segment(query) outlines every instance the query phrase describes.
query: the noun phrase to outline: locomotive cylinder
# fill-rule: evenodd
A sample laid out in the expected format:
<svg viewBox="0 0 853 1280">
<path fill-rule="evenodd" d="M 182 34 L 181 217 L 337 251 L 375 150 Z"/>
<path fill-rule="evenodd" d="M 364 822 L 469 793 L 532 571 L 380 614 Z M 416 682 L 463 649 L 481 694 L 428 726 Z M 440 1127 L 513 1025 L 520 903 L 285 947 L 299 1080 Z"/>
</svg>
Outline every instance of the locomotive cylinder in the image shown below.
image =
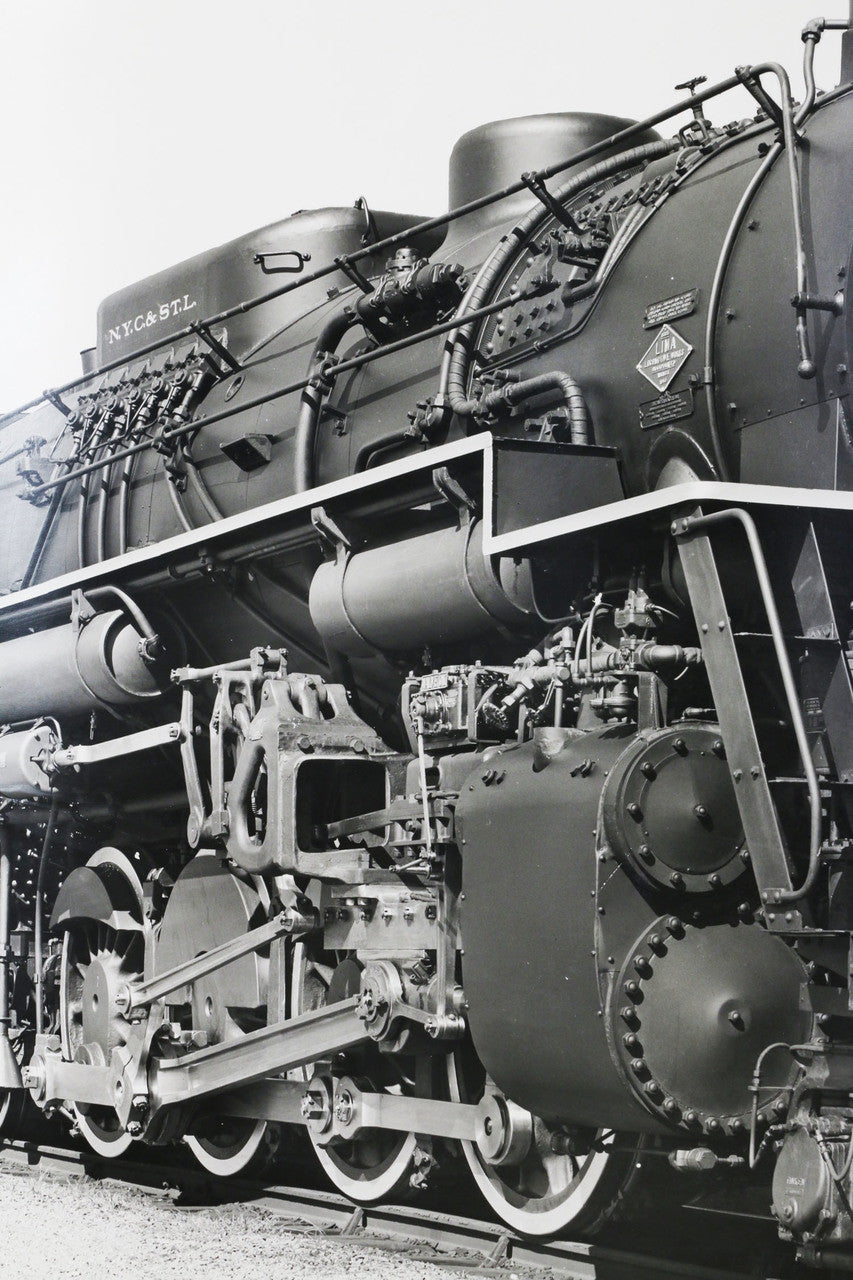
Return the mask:
<svg viewBox="0 0 853 1280">
<path fill-rule="evenodd" d="M 22 636 L 0 645 L 0 724 L 16 723 L 45 715 L 59 717 L 86 714 L 105 705 L 127 705 L 159 695 L 160 690 L 151 667 L 140 652 L 141 637 L 121 610 L 96 615 L 81 626 L 71 623 L 36 634 Z"/>
<path fill-rule="evenodd" d="M 368 656 L 377 650 L 402 651 L 428 644 L 446 644 L 489 633 L 501 626 L 525 626 L 533 615 L 528 566 L 515 566 L 514 575 L 497 577 L 482 548 L 482 524 L 435 530 L 396 542 L 363 550 L 320 566 L 311 583 L 309 602 L 313 623 L 329 647 L 351 656 Z"/>
<path fill-rule="evenodd" d="M 42 721 L 23 730 L 0 734 L 0 797 L 22 799 L 36 798 L 49 792 L 51 788 L 51 763 L 53 753 L 60 744 L 55 728 L 50 724 Z"/>
</svg>

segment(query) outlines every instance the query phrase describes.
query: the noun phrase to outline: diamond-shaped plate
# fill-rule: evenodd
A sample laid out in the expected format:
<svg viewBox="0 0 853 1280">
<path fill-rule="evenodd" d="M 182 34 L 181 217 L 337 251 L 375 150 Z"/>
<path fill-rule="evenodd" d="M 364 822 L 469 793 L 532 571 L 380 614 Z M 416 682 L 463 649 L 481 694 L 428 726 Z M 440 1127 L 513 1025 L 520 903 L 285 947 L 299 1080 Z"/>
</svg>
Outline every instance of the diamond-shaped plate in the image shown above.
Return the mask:
<svg viewBox="0 0 853 1280">
<path fill-rule="evenodd" d="M 668 324 L 664 324 L 658 332 L 636 367 L 641 374 L 661 393 L 666 390 L 693 350 L 692 346 L 688 343 Z"/>
</svg>

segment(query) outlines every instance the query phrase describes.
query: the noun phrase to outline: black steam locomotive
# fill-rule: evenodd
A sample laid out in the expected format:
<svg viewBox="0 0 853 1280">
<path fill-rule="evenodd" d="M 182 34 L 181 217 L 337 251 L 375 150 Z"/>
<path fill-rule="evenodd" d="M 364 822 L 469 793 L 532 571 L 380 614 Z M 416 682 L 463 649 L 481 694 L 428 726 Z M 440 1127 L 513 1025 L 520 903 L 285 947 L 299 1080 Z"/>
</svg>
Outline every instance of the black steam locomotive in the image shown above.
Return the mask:
<svg viewBox="0 0 853 1280">
<path fill-rule="evenodd" d="M 424 221 L 357 207 L 303 212 L 107 298 L 82 377 L 6 417 L 0 440 L 0 1081 L 7 1134 L 38 1109 L 75 1127 L 98 1153 L 118 1156 L 133 1142 L 186 1144 L 206 1169 L 230 1175 L 264 1159 L 293 1127 L 306 1133 L 331 1181 L 357 1202 L 391 1197 L 463 1159 L 490 1206 L 513 1230 L 534 1235 L 593 1231 L 666 1177 L 695 1203 L 712 1184 L 717 1209 L 756 1189 L 803 1260 L 832 1267 L 853 1253 L 853 652 L 850 647 L 853 426 L 848 396 L 853 334 L 846 293 L 853 241 L 853 34 L 845 33 L 842 85 L 818 95 L 812 61 L 823 31 L 849 24 L 817 20 L 805 28 L 805 94 L 798 105 L 778 64 L 743 67 L 714 87 L 692 82 L 675 106 L 642 123 L 572 113 L 498 122 L 464 135 L 451 157 L 451 213 Z M 710 118 L 729 89 L 751 94 L 751 117 L 722 126 Z"/>
</svg>

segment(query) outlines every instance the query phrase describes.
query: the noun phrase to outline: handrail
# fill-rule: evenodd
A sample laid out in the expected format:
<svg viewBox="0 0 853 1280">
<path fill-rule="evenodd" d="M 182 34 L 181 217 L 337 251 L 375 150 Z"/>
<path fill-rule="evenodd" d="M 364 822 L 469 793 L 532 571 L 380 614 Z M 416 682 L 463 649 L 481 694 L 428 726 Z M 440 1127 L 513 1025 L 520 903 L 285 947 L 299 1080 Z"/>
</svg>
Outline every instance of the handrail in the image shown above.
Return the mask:
<svg viewBox="0 0 853 1280">
<path fill-rule="evenodd" d="M 810 845 L 808 869 L 804 881 L 798 889 L 780 890 L 774 894 L 774 903 L 788 903 L 798 901 L 805 897 L 813 888 L 820 865 L 821 841 L 821 799 L 818 779 L 811 753 L 800 704 L 767 566 L 756 525 L 751 515 L 743 508 L 728 508 L 723 510 L 677 520 L 672 529 L 676 537 L 685 537 L 730 520 L 740 523 L 746 535 L 769 625 L 790 716 L 807 784 L 810 804 Z"/>
<path fill-rule="evenodd" d="M 675 103 L 585 148 L 567 159 L 525 175 L 507 186 L 465 203 L 445 213 L 429 218 L 355 251 L 340 256 L 333 261 L 272 291 L 250 298 L 212 315 L 199 322 L 204 327 L 219 324 L 356 264 L 365 259 L 409 242 L 413 238 L 439 228 L 509 197 L 530 190 L 530 181 L 542 183 L 562 172 L 632 139 L 680 114 L 693 111 L 695 107 L 742 84 L 742 76 L 734 74 Z M 176 343 L 198 336 L 194 325 L 188 325 L 139 349 L 131 355 L 118 358 L 38 396 L 0 418 L 0 431 L 8 421 L 48 400 L 58 397 L 114 370 Z"/>
</svg>

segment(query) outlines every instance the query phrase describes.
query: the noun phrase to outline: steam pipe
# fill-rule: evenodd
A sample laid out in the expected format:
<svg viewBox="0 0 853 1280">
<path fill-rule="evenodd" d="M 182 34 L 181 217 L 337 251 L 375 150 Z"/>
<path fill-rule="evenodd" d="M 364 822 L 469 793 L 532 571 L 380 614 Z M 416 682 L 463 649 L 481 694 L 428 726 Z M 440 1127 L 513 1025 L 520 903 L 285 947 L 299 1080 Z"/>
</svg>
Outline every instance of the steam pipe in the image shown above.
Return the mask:
<svg viewBox="0 0 853 1280">
<path fill-rule="evenodd" d="M 589 417 L 586 403 L 579 384 L 568 374 L 554 370 L 515 383 L 511 383 L 486 395 L 478 404 L 479 408 L 491 412 L 507 406 L 511 406 L 552 390 L 558 390 L 568 410 L 572 444 L 590 444 Z"/>
</svg>

